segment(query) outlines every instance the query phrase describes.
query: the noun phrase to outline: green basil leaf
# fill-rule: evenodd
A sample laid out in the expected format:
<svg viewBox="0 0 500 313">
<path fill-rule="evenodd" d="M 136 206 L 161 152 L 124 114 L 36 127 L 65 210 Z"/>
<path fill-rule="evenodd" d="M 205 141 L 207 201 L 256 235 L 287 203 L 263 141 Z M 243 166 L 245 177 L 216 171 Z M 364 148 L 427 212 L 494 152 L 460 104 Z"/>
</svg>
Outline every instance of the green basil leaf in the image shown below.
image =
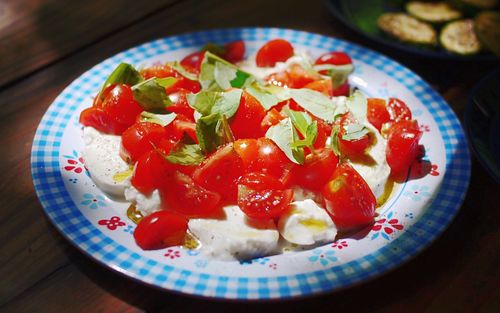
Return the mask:
<svg viewBox="0 0 500 313">
<path fill-rule="evenodd" d="M 254 83 L 248 86 L 247 86 L 245 90 L 251 95 L 258 100 L 261 105 L 263 106 L 266 111 L 270 109 L 281 101 L 278 97 L 278 96 L 273 93 L 268 89 L 257 83 Z"/>
<path fill-rule="evenodd" d="M 227 65 L 221 62 L 217 62 L 215 63 L 214 74 L 214 78 L 216 82 L 222 90 L 226 90 L 232 87 L 231 85 L 231 81 L 237 78 L 236 74 L 237 70 L 237 69 L 233 67 Z"/>
<path fill-rule="evenodd" d="M 143 80 L 143 79 L 139 72 L 131 65 L 127 63 L 120 63 L 108 77 L 102 87 L 100 94 L 109 86 L 113 84 L 125 84 L 131 86 L 137 84 Z"/>
<path fill-rule="evenodd" d="M 171 100 L 166 93 L 165 88 L 161 84 L 165 82 L 161 80 L 159 82 L 157 78 L 151 78 L 132 86 L 133 95 L 135 99 L 146 111 L 155 112 L 164 112 L 164 109 L 172 104 Z"/>
<path fill-rule="evenodd" d="M 189 72 L 185 70 L 185 69 L 179 62 L 175 61 L 176 62 L 168 62 L 167 65 L 171 67 L 178 72 L 183 76 L 188 79 L 191 80 L 197 80 L 198 78 L 196 75 Z"/>
<path fill-rule="evenodd" d="M 305 136 L 309 143 L 310 148 L 312 148 L 312 147 L 316 141 L 318 133 L 318 130 L 317 121 L 313 121 L 313 123 L 309 124 L 306 131 L 306 135 Z"/>
<path fill-rule="evenodd" d="M 175 113 L 161 114 L 155 114 L 150 112 L 142 111 L 140 117 L 140 121 L 142 122 L 146 122 L 155 123 L 160 125 L 163 127 L 167 126 L 169 124 L 175 119 L 177 115 Z"/>
<path fill-rule="evenodd" d="M 207 51 L 215 55 L 220 56 L 224 55 L 226 53 L 226 49 L 223 46 L 213 43 L 210 42 L 206 44 L 205 45 L 202 49 L 203 51 Z"/>
<path fill-rule="evenodd" d="M 230 127 L 227 119 L 225 116 L 217 113 L 202 117 L 197 121 L 196 128 L 196 132 L 199 144 L 202 151 L 206 153 L 210 153 L 216 150 L 220 146 L 230 142 L 234 141 L 234 136 Z"/>
<path fill-rule="evenodd" d="M 195 144 L 186 144 L 181 146 L 177 150 L 173 151 L 168 155 L 164 155 L 164 154 L 160 152 L 161 155 L 168 161 L 175 164 L 186 165 L 197 165 L 201 163 L 205 158 L 201 150 L 199 145 Z"/>
<path fill-rule="evenodd" d="M 286 118 L 279 123 L 275 125 L 270 127 L 266 133 L 265 137 L 271 139 L 285 154 L 291 161 L 297 164 L 304 164 L 304 152 L 302 148 L 293 147 L 294 142 L 298 141 L 298 137 L 293 126 L 290 118 Z"/>
<path fill-rule="evenodd" d="M 177 82 L 177 79 L 173 77 L 167 77 L 163 78 L 157 78 L 155 79 L 157 84 L 164 88 L 167 88 L 173 85 Z"/>
<path fill-rule="evenodd" d="M 205 90 L 195 94 L 188 95 L 187 98 L 189 105 L 204 116 L 216 113 L 226 116 L 228 118 L 232 117 L 238 109 L 242 93 L 242 89 L 234 89 L 226 92 L 214 91 L 209 91 Z"/>
<path fill-rule="evenodd" d="M 334 120 L 336 105 L 334 101 L 321 93 L 313 90 L 307 89 L 289 89 L 290 97 L 298 103 L 302 107 L 315 116 L 328 122 L 332 123 Z"/>
<path fill-rule="evenodd" d="M 346 99 L 346 105 L 349 111 L 353 114 L 357 121 L 361 124 L 363 124 L 367 117 L 367 100 L 365 96 L 358 90 L 356 90 L 351 96 Z"/>
<path fill-rule="evenodd" d="M 348 124 L 345 128 L 346 133 L 342 135 L 342 139 L 351 141 L 353 140 L 357 140 L 369 133 L 369 129 L 364 126 L 359 124 Z"/>
<path fill-rule="evenodd" d="M 340 152 L 338 140 L 338 135 L 340 128 L 339 130 L 339 125 L 335 125 L 332 127 L 332 131 L 330 139 L 330 145 L 332 149 L 332 150 L 336 156 L 340 157 Z"/>
<path fill-rule="evenodd" d="M 328 70 L 328 76 L 330 76 L 332 80 L 333 88 L 335 89 L 342 85 L 347 81 L 348 77 L 354 70 L 353 64 L 338 65 L 328 64 L 322 64 L 318 65 L 314 65 L 313 68 L 317 71 Z"/>
<path fill-rule="evenodd" d="M 285 111 L 291 119 L 291 120 L 293 124 L 302 135 L 302 136 L 306 136 L 307 130 L 311 123 L 312 123 L 312 119 L 311 118 L 307 113 L 289 109 Z"/>
</svg>

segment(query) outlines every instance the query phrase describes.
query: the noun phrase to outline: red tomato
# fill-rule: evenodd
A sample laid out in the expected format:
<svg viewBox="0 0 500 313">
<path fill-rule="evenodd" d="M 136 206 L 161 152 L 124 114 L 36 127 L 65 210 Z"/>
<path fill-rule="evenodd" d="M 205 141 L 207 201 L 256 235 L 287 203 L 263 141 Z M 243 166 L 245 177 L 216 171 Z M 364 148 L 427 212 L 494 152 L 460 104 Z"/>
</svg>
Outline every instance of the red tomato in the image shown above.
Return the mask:
<svg viewBox="0 0 500 313">
<path fill-rule="evenodd" d="M 283 72 L 274 73 L 266 77 L 264 80 L 270 84 L 273 85 L 280 87 L 290 87 L 291 85 L 291 80 L 289 75 L 287 71 Z"/>
<path fill-rule="evenodd" d="M 419 152 L 418 145 L 420 139 L 422 135 L 416 120 L 406 121 L 405 119 L 394 124 L 388 129 L 387 136 L 387 141 L 386 158 L 388 163 L 391 168 L 391 175 L 398 177 L 406 174 L 409 168 L 416 158 Z"/>
<path fill-rule="evenodd" d="M 233 144 L 233 148 L 240 157 L 241 158 L 246 169 L 249 170 L 254 166 L 254 164 L 258 158 L 259 154 L 259 145 L 256 139 L 242 139 L 236 140 Z"/>
<path fill-rule="evenodd" d="M 166 91 L 169 95 L 183 89 L 188 91 L 192 93 L 197 93 L 201 90 L 201 86 L 199 82 L 195 80 L 191 80 L 186 78 L 179 73 L 178 72 L 176 78 L 177 80 L 173 85 L 166 88 Z"/>
<path fill-rule="evenodd" d="M 104 133 L 110 134 L 119 135 L 128 128 L 128 125 L 124 124 L 118 122 L 114 119 L 106 112 L 102 109 L 98 107 L 93 106 L 86 109 L 82 111 L 80 115 L 79 122 L 83 125 L 92 127 Z"/>
<path fill-rule="evenodd" d="M 352 64 L 352 60 L 349 55 L 343 52 L 337 51 L 333 51 L 324 54 L 319 57 L 318 58 L 315 62 L 315 64 L 324 64 L 341 65 Z"/>
<path fill-rule="evenodd" d="M 336 89 L 333 90 L 333 96 L 337 97 L 338 96 L 349 96 L 350 91 L 350 87 L 348 83 L 349 82 L 346 82 L 340 86 Z"/>
<path fill-rule="evenodd" d="M 211 191 L 217 192 L 227 200 L 234 201 L 237 199 L 237 182 L 244 172 L 244 168 L 243 161 L 230 144 L 220 148 L 203 162 L 193 173 L 193 180 L 201 186 Z"/>
<path fill-rule="evenodd" d="M 235 63 L 240 61 L 243 60 L 245 52 L 245 45 L 243 41 L 233 41 L 235 42 L 231 42 L 224 45 L 225 51 L 224 55 L 222 57 L 226 60 L 232 63 Z"/>
<path fill-rule="evenodd" d="M 323 188 L 322 196 L 323 195 L 327 210 L 330 214 L 336 226 L 341 230 L 347 230 L 356 228 L 373 223 L 376 204 L 376 198 L 368 185 L 355 169 L 346 163 L 341 163 L 334 172 L 332 180 Z"/>
<path fill-rule="evenodd" d="M 314 144 L 314 148 L 319 149 L 324 148 L 327 140 L 330 136 L 332 131 L 332 126 L 331 126 L 326 122 L 320 119 L 316 119 L 318 127 L 318 131 L 316 140 Z"/>
<path fill-rule="evenodd" d="M 297 64 L 292 64 L 286 71 L 288 72 L 289 82 L 288 86 L 291 88 L 302 88 L 306 85 L 314 81 L 321 79 L 321 76 L 314 73 L 311 73 L 305 70 L 301 65 Z"/>
<path fill-rule="evenodd" d="M 167 65 L 163 64 L 160 64 L 145 68 L 140 71 L 140 73 L 144 78 L 145 79 L 149 79 L 154 77 L 158 78 L 175 77 L 178 75 L 177 71 L 176 71 L 171 67 Z"/>
<path fill-rule="evenodd" d="M 210 216 L 218 207 L 221 197 L 219 194 L 208 190 L 197 184 L 190 176 L 175 170 L 168 185 L 160 187 L 160 195 L 162 199 L 162 204 L 167 204 L 167 209 L 169 208 L 181 213 L 189 218 Z"/>
<path fill-rule="evenodd" d="M 155 166 L 159 163 L 159 158 L 161 158 L 157 152 L 153 150 L 150 150 L 139 158 L 136 164 L 133 176 L 132 177 L 131 182 L 134 187 L 142 193 L 147 195 L 154 191 L 157 187 L 157 183 L 153 174 L 155 170 Z"/>
<path fill-rule="evenodd" d="M 180 64 L 189 72 L 197 75 L 200 71 L 201 64 L 204 58 L 205 52 L 206 51 L 198 51 L 188 55 L 184 58 L 181 60 Z"/>
<path fill-rule="evenodd" d="M 144 154 L 149 151 L 153 150 L 154 147 L 159 146 L 161 140 L 167 138 L 167 133 L 164 127 L 156 123 L 144 122 L 140 122 L 132 125 L 122 134 L 122 147 L 128 156 L 132 161 L 136 161 Z"/>
<path fill-rule="evenodd" d="M 252 191 L 260 191 L 268 189 L 284 189 L 283 183 L 277 179 L 272 176 L 265 174 L 261 172 L 251 172 L 244 175 L 239 179 L 238 184 L 243 187 L 247 192 Z"/>
<path fill-rule="evenodd" d="M 389 98 L 388 104 L 387 105 L 387 109 L 391 119 L 391 121 L 398 122 L 402 120 L 410 120 L 412 119 L 412 115 L 411 111 L 408 107 L 403 101 L 396 98 Z"/>
<path fill-rule="evenodd" d="M 257 66 L 262 67 L 272 67 L 278 62 L 284 62 L 294 54 L 294 50 L 292 45 L 288 41 L 281 39 L 276 39 L 269 41 L 260 48 L 257 53 L 256 58 L 256 62 Z"/>
<path fill-rule="evenodd" d="M 323 148 L 315 151 L 312 153 L 306 156 L 304 164 L 297 167 L 296 173 L 294 173 L 294 180 L 297 185 L 315 191 L 320 191 L 330 179 L 337 166 L 339 161 L 331 149 L 327 148 Z"/>
<path fill-rule="evenodd" d="M 136 118 L 143 110 L 141 106 L 138 102 L 134 100 L 132 89 L 129 86 L 122 84 L 115 86 L 105 97 L 102 104 L 102 108 L 113 118 L 120 123 L 125 124 L 130 126 L 135 122 Z"/>
<path fill-rule="evenodd" d="M 193 141 L 198 142 L 196 135 L 196 125 L 191 119 L 186 116 L 182 114 L 177 114 L 175 120 L 166 126 L 164 127 L 166 131 L 168 138 L 175 141 L 179 141 L 183 136 L 186 133 Z"/>
<path fill-rule="evenodd" d="M 290 189 L 281 190 L 271 189 L 267 189 L 259 191 L 253 191 L 248 193 L 244 193 L 241 197 L 238 197 L 238 205 L 241 209 L 248 217 L 258 219 L 268 219 L 277 218 L 287 211 L 293 198 L 293 191 Z"/>
<path fill-rule="evenodd" d="M 167 111 L 172 112 L 179 114 L 181 114 L 187 117 L 192 121 L 194 122 L 194 116 L 193 118 L 194 110 L 194 109 L 190 107 L 187 100 L 187 95 L 191 92 L 185 89 L 181 88 L 180 89 L 170 95 L 171 100 L 172 99 L 176 99 L 176 101 L 171 105 L 166 108 Z"/>
<path fill-rule="evenodd" d="M 320 79 L 322 80 L 318 80 L 311 82 L 304 86 L 304 88 L 311 89 L 320 92 L 329 97 L 333 97 L 333 89 L 332 80 L 330 79 Z"/>
<path fill-rule="evenodd" d="M 347 140 L 342 138 L 346 133 L 346 127 L 352 123 L 356 123 L 355 119 L 353 118 L 351 114 L 345 114 L 340 121 L 340 129 L 338 133 L 338 140 L 339 150 L 348 157 L 355 158 L 364 155 L 366 150 L 372 143 L 371 136 L 367 134 L 358 139 L 352 140 Z"/>
<path fill-rule="evenodd" d="M 386 102 L 384 99 L 374 98 L 368 98 L 367 101 L 368 110 L 367 115 L 368 121 L 376 128 L 380 131 L 383 124 L 384 124 L 390 121 L 390 116 L 387 110 L 386 106 Z"/>
<path fill-rule="evenodd" d="M 281 114 L 277 109 L 273 108 L 268 111 L 267 112 L 261 123 L 261 128 L 263 133 L 267 132 L 268 129 L 272 126 L 277 124 L 282 120 L 286 118 L 286 117 Z"/>
<path fill-rule="evenodd" d="M 239 107 L 235 115 L 230 119 L 230 124 L 233 134 L 236 139 L 253 138 L 258 138 L 264 135 L 260 126 L 264 117 L 266 114 L 264 109 L 260 103 L 252 96 L 248 93 L 244 91 L 241 98 Z"/>
<path fill-rule="evenodd" d="M 163 210 L 152 213 L 140 221 L 135 230 L 133 235 L 138 246 L 145 250 L 161 249 L 167 247 L 180 245 L 184 242 L 184 238 L 188 227 L 188 222 L 186 218 L 174 212 Z"/>
</svg>

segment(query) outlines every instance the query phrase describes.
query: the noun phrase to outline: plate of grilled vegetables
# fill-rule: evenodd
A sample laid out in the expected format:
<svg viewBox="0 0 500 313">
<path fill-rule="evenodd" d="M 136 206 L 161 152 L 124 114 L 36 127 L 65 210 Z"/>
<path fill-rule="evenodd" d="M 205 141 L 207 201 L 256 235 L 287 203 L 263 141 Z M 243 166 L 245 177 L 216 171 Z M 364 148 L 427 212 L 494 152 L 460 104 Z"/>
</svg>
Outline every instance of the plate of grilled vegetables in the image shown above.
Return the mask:
<svg viewBox="0 0 500 313">
<path fill-rule="evenodd" d="M 324 2 L 332 13 L 342 22 L 356 31 L 378 42 L 409 52 L 425 56 L 452 59 L 475 60 L 500 58 L 500 0 L 464 0 L 432 1 L 382 0 L 365 1 L 361 0 L 328 0 Z"/>
</svg>

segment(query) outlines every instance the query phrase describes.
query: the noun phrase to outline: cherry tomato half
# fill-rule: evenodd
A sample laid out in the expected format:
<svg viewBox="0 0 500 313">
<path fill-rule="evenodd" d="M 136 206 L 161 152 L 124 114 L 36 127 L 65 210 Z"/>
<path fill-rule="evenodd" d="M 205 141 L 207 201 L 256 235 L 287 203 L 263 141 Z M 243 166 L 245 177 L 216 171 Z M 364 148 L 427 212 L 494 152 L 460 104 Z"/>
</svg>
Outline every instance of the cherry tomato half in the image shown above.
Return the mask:
<svg viewBox="0 0 500 313">
<path fill-rule="evenodd" d="M 162 139 L 167 139 L 167 133 L 164 127 L 156 123 L 144 122 L 140 122 L 132 125 L 122 134 L 122 147 L 130 159 L 135 162 L 144 154 L 149 151 L 160 145 L 159 144 Z"/>
<path fill-rule="evenodd" d="M 109 134 L 119 135 L 128 128 L 128 125 L 120 123 L 114 119 L 106 112 L 102 109 L 98 107 L 93 106 L 85 109 L 80 113 L 79 121 L 82 125 L 92 127 L 104 133 Z"/>
<path fill-rule="evenodd" d="M 241 98 L 239 106 L 237 111 L 230 121 L 230 126 L 235 139 L 254 138 L 258 138 L 264 135 L 260 127 L 263 119 L 265 117 L 266 113 L 260 102 L 248 93 L 244 91 Z"/>
<path fill-rule="evenodd" d="M 193 53 L 192 53 L 183 58 L 180 63 L 188 72 L 198 75 L 200 72 L 201 64 L 204 58 L 205 52 L 206 51 L 198 51 Z"/>
<path fill-rule="evenodd" d="M 338 133 L 338 138 L 339 150 L 345 155 L 350 158 L 355 158 L 364 155 L 367 148 L 372 144 L 372 140 L 370 134 L 364 134 L 361 138 L 349 140 L 342 138 L 347 133 L 347 129 L 348 125 L 352 124 L 357 122 L 350 112 L 341 117 L 340 122 L 340 129 Z"/>
<path fill-rule="evenodd" d="M 380 132 L 382 125 L 390 121 L 390 116 L 387 110 L 386 106 L 386 102 L 384 99 L 374 98 L 367 98 L 367 104 L 368 110 L 367 115 L 368 121 Z"/>
<path fill-rule="evenodd" d="M 331 178 L 339 162 L 338 158 L 330 148 L 324 148 L 315 151 L 312 153 L 306 156 L 304 164 L 297 167 L 296 173 L 294 175 L 294 182 L 298 185 L 307 189 L 315 191 L 320 191 Z"/>
<path fill-rule="evenodd" d="M 391 125 L 387 132 L 387 141 L 386 158 L 388 163 L 391 168 L 391 175 L 398 177 L 406 174 L 409 168 L 416 158 L 419 151 L 418 147 L 419 141 L 422 135 L 416 120 L 407 121 L 403 120 Z"/>
<path fill-rule="evenodd" d="M 389 113 L 391 120 L 391 121 L 398 122 L 402 120 L 410 120 L 412 119 L 412 115 L 411 111 L 406 104 L 406 103 L 399 99 L 395 98 L 389 98 L 388 104 L 387 105 L 387 109 Z"/>
<path fill-rule="evenodd" d="M 243 60 L 245 52 L 245 46 L 244 41 L 233 41 L 235 42 L 231 42 L 224 45 L 225 52 L 222 57 L 223 58 L 228 61 L 232 63 L 235 63 L 240 61 Z"/>
<path fill-rule="evenodd" d="M 271 189 L 266 189 L 259 191 L 253 191 L 248 193 L 244 193 L 241 197 L 238 197 L 238 205 L 241 209 L 248 217 L 258 219 L 270 219 L 279 217 L 285 212 L 286 212 L 293 198 L 293 191 L 290 189 L 281 190 Z"/>
<path fill-rule="evenodd" d="M 161 249 L 167 247 L 179 245 L 183 243 L 188 226 L 188 222 L 186 218 L 177 213 L 165 210 L 161 210 L 143 218 L 139 223 L 136 228 L 133 235 L 138 246 L 145 250 Z"/>
<path fill-rule="evenodd" d="M 328 52 L 322 55 L 316 59 L 315 64 L 324 64 L 341 65 L 352 64 L 352 60 L 349 55 L 343 52 L 337 51 L 331 51 L 333 52 Z"/>
<path fill-rule="evenodd" d="M 376 198 L 368 185 L 358 172 L 346 163 L 341 163 L 334 172 L 332 180 L 323 188 L 323 195 L 327 210 L 330 214 L 337 228 L 344 230 L 354 229 L 363 226 L 373 223 L 376 204 Z"/>
<path fill-rule="evenodd" d="M 283 62 L 287 60 L 294 54 L 294 50 L 292 45 L 287 41 L 283 39 L 275 39 L 270 41 L 269 41 L 260 48 L 257 53 L 256 58 L 256 62 L 257 66 L 262 67 L 273 67 L 278 62 Z"/>
</svg>

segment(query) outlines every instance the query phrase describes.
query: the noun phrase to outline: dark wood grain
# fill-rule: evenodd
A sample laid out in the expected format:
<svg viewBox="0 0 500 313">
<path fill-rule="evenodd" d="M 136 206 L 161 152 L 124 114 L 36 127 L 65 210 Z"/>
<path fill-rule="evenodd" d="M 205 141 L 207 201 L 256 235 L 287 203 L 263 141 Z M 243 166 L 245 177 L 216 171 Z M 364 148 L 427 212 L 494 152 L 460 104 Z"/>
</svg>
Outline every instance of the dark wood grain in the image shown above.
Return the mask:
<svg viewBox="0 0 500 313">
<path fill-rule="evenodd" d="M 169 0 L 135 1 L 131 0 L 91 1 L 56 1 L 8 0 L 0 2 L 0 73 L 0 86 L 5 84 L 59 59 L 107 35 L 141 19 L 150 14 L 170 5 L 177 1 Z"/>
<path fill-rule="evenodd" d="M 0 91 L 0 174 L 0 191 L 3 217 L 0 221 L 0 311 L 7 312 L 176 312 L 225 311 L 252 312 L 258 311 L 319 312 L 345 311 L 350 312 L 499 312 L 500 247 L 500 189 L 477 163 L 473 163 L 471 187 L 459 215 L 446 231 L 431 247 L 402 267 L 376 280 L 338 293 L 284 303 L 244 304 L 205 300 L 159 291 L 121 276 L 95 263 L 67 243 L 46 218 L 34 192 L 29 169 L 29 156 L 34 132 L 43 114 L 53 100 L 70 82 L 96 63 L 122 50 L 151 39 L 178 33 L 209 28 L 259 25 L 296 28 L 344 38 L 378 49 L 373 43 L 360 39 L 333 20 L 319 1 L 288 1 L 286 10 L 282 9 L 283 3 L 260 0 L 245 2 L 215 0 L 202 2 L 193 0 L 177 3 L 119 29 L 111 28 L 107 30 L 110 34 L 91 43 L 74 44 L 71 49 L 53 58 L 42 68 Z M 381 51 L 407 65 L 437 88 L 458 114 L 462 116 L 469 90 L 478 79 L 486 74 L 497 63 L 465 64 L 444 61 L 437 64 L 431 60 L 415 58 L 388 50 Z M 27 23 L 32 13 L 27 12 L 17 23 Z M 127 15 L 131 22 L 134 15 L 128 9 L 120 12 Z M 86 7 L 98 6 L 97 1 L 87 1 Z M 26 1 L 32 5 L 41 5 L 48 2 Z M 41 47 L 41 52 L 50 55 L 51 51 Z M 74 26 L 70 20 L 66 20 L 69 29 Z"/>
</svg>

